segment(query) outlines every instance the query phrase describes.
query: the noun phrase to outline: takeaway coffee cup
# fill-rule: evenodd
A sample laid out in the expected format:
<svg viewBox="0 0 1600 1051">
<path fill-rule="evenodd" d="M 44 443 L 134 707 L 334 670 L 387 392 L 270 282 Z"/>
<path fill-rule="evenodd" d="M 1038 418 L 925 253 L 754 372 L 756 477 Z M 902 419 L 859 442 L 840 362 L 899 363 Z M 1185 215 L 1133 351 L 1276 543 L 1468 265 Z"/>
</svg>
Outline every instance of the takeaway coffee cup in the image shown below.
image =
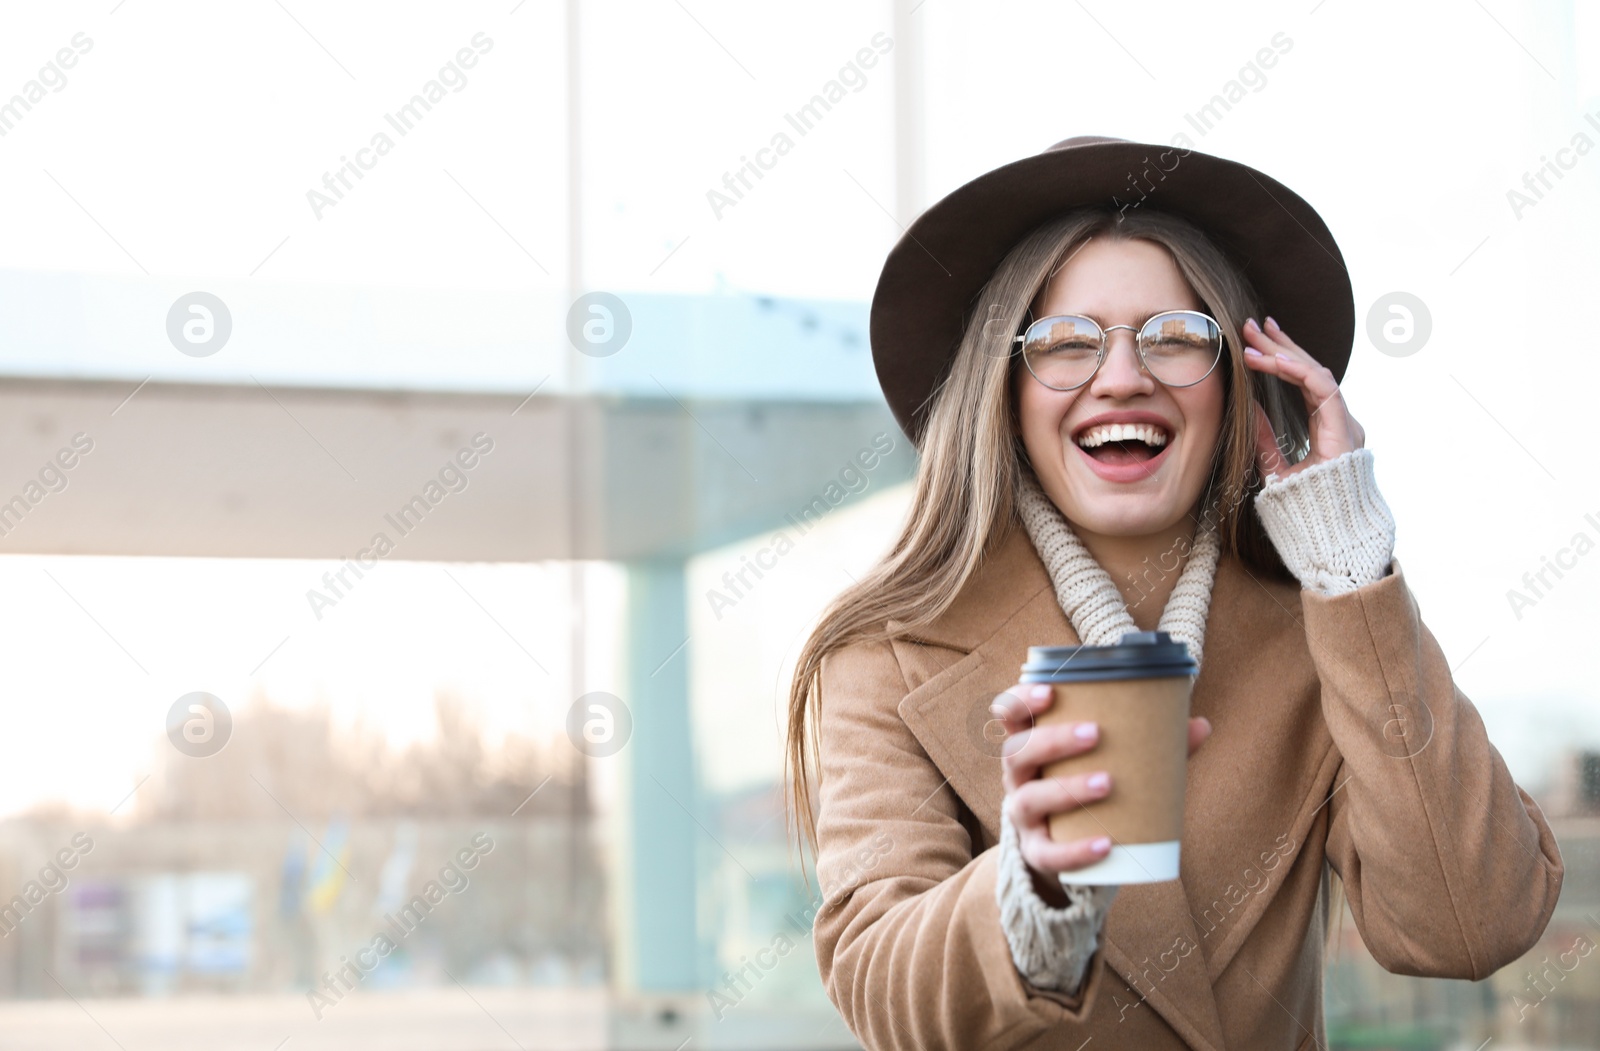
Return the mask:
<svg viewBox="0 0 1600 1051">
<path fill-rule="evenodd" d="M 1063 883 L 1087 885 L 1136 884 L 1178 879 L 1188 751 L 1188 724 L 1192 684 L 1199 668 L 1184 643 L 1161 631 L 1125 633 L 1116 645 L 1103 646 L 1030 647 L 1021 677 L 1023 683 L 1048 683 L 1054 687 L 1054 703 L 1036 719 L 1036 725 L 1091 721 L 1100 727 L 1099 742 L 1089 752 L 1050 763 L 1041 772 L 1048 778 L 1108 770 L 1112 786 L 1107 797 L 1049 818 L 1051 839 L 1065 841 L 1111 836 L 1110 854 L 1089 867 L 1062 874 Z"/>
</svg>

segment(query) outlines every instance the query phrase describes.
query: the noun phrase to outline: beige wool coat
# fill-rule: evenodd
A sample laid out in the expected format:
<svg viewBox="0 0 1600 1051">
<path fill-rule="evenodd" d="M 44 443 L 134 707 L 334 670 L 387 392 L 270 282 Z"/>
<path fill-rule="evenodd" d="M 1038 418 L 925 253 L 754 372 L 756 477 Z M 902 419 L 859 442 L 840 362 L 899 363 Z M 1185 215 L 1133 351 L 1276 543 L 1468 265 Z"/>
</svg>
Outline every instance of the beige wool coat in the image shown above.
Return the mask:
<svg viewBox="0 0 1600 1051">
<path fill-rule="evenodd" d="M 1189 762 L 1180 880 L 1121 888 L 1079 997 L 1039 990 L 1017 973 L 1001 926 L 995 890 L 1002 785 L 998 747 L 984 735 L 991 700 L 1016 682 L 1029 645 L 1079 643 L 1026 531 L 1012 528 L 938 622 L 880 643 L 857 643 L 827 656 L 822 667 L 817 875 L 825 899 L 814 920 L 815 948 L 828 995 L 865 1048 L 904 1051 L 1004 1048 L 1092 1049 L 1290 1049 L 1325 1045 L 1322 992 L 1328 863 L 1343 879 L 1356 925 L 1378 963 L 1398 974 L 1481 979 L 1525 953 L 1541 935 L 1557 902 L 1564 869 L 1555 840 L 1536 803 L 1515 784 L 1419 611 L 1397 559 L 1383 580 L 1332 598 L 1259 576 L 1227 553 L 1219 560 L 1192 709 L 1215 729 Z"/>
</svg>

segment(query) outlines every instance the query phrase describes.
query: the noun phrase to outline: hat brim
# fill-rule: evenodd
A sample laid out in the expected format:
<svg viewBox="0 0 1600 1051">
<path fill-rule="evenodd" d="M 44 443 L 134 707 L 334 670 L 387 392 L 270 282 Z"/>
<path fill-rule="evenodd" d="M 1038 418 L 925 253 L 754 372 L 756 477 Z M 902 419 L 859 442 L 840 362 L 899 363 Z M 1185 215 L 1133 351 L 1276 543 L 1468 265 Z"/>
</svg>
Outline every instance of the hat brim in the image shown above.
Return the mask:
<svg viewBox="0 0 1600 1051">
<path fill-rule="evenodd" d="M 1353 292 L 1345 263 L 1331 232 L 1316 211 L 1293 190 L 1247 165 L 1195 151 L 1113 139 L 1071 141 L 990 171 L 951 192 L 920 215 L 889 252 L 877 284 L 870 311 L 870 338 L 878 380 L 901 429 L 919 446 L 933 395 L 945 378 L 978 295 L 1006 254 L 1030 231 L 1058 214 L 1087 204 L 1128 205 L 1177 214 L 1200 228 L 1237 264 L 1258 293 L 1264 309 L 1301 346 L 1342 380 L 1351 352 L 1355 329 Z"/>
</svg>

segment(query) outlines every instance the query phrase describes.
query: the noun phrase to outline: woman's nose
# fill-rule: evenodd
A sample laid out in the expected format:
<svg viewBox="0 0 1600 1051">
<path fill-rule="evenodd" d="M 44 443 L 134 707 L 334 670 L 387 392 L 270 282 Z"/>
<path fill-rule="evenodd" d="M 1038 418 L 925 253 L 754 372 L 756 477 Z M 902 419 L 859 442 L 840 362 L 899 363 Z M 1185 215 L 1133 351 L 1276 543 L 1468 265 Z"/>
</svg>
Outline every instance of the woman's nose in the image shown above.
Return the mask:
<svg viewBox="0 0 1600 1051">
<path fill-rule="evenodd" d="M 1108 333 L 1106 356 L 1095 375 L 1091 388 L 1096 394 L 1111 398 L 1126 397 L 1133 394 L 1153 392 L 1155 381 L 1145 369 L 1138 354 L 1135 333 L 1122 329 Z"/>
</svg>

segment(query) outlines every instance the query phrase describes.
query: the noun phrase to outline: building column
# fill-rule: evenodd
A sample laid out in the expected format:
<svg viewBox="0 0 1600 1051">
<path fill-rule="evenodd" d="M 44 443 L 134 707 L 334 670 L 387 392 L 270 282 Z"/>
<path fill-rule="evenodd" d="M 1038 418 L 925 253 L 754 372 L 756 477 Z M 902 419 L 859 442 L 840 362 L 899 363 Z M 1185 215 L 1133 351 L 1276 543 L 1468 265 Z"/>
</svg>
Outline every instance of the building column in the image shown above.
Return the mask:
<svg viewBox="0 0 1600 1051">
<path fill-rule="evenodd" d="M 627 562 L 626 652 L 629 663 L 626 677 L 627 695 L 621 699 L 631 720 L 628 742 L 615 756 L 621 761 L 615 822 L 617 850 L 613 866 L 613 947 L 615 1007 L 610 1016 L 610 1047 L 677 1047 L 697 1030 L 696 1018 L 705 1002 L 697 967 L 702 954 L 698 925 L 696 859 L 701 831 L 694 817 L 698 801 L 690 717 L 686 565 L 681 558 Z"/>
</svg>

